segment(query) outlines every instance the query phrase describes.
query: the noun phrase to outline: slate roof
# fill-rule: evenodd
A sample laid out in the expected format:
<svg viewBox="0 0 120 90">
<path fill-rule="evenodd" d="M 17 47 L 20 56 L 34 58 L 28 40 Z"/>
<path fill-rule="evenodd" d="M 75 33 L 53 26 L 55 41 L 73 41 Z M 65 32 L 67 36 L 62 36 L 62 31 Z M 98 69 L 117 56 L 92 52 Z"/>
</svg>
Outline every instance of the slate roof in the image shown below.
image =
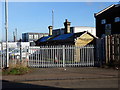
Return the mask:
<svg viewBox="0 0 120 90">
<path fill-rule="evenodd" d="M 63 34 L 56 37 L 50 40 L 65 40 L 69 38 L 74 35 L 74 33 L 70 33 L 68 34 Z"/>
<path fill-rule="evenodd" d="M 48 39 L 52 36 L 46 36 L 41 38 L 37 41 L 40 42 L 44 42 L 48 40 L 50 40 Z"/>
<path fill-rule="evenodd" d="M 71 33 L 65 34 L 54 36 L 46 36 L 41 38 L 36 41 L 36 44 L 39 45 L 58 45 L 56 44 L 60 45 L 67 44 L 65 45 L 70 44 L 74 44 L 76 39 L 79 37 L 80 37 L 86 33 L 92 36 L 93 38 L 97 38 L 98 37 L 94 36 L 90 33 L 86 31 L 82 32 L 76 33 Z"/>
<path fill-rule="evenodd" d="M 54 36 L 46 36 L 39 39 L 38 42 L 42 42 L 40 43 L 45 42 L 50 41 L 48 42 L 55 41 L 65 41 L 63 40 L 67 41 L 67 40 L 71 41 L 80 36 L 87 31 L 83 31 L 85 32 L 74 33 L 64 34 L 56 36 L 52 37 Z"/>
</svg>

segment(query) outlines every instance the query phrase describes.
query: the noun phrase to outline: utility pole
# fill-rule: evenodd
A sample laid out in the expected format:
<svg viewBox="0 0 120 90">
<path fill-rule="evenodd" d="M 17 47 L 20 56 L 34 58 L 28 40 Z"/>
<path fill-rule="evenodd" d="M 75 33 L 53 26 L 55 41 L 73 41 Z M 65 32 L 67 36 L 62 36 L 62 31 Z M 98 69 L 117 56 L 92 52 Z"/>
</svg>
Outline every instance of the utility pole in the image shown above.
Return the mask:
<svg viewBox="0 0 120 90">
<path fill-rule="evenodd" d="M 17 43 L 17 28 L 15 28 L 15 40 Z"/>
<path fill-rule="evenodd" d="M 54 29 L 54 10 L 52 10 L 52 25 Z"/>
<path fill-rule="evenodd" d="M 15 32 L 13 30 L 13 40 L 15 43 Z"/>
<path fill-rule="evenodd" d="M 6 64 L 5 68 L 8 68 L 9 67 L 9 63 L 8 52 L 8 0 L 5 0 L 5 24 L 6 36 Z"/>
</svg>

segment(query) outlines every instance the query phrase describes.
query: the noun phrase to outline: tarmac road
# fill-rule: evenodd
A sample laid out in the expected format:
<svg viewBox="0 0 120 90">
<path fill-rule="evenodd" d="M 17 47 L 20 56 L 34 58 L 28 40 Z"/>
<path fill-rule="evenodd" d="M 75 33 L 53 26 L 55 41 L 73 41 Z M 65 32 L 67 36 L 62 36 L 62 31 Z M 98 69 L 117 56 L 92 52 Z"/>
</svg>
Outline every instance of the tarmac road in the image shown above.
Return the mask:
<svg viewBox="0 0 120 90">
<path fill-rule="evenodd" d="M 67 89 L 72 89 L 89 88 L 109 88 L 109 90 L 110 90 L 110 88 L 114 90 L 118 88 L 119 84 L 118 83 L 118 71 L 113 69 L 107 69 L 92 67 L 80 67 L 78 68 L 35 68 L 32 72 L 25 75 L 19 75 L 11 76 L 13 75 L 8 76 L 4 76 L 2 77 L 3 83 L 2 82 L 3 89 L 6 88 L 39 88 L 47 88 L 52 89 L 50 88 L 60 89 L 58 88 Z"/>
</svg>

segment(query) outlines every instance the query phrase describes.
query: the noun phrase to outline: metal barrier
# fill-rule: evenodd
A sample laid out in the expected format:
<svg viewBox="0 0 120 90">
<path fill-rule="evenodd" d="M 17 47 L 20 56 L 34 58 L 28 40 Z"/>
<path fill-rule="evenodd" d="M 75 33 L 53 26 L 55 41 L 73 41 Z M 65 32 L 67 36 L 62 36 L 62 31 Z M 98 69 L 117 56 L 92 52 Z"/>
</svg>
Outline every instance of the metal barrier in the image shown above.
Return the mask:
<svg viewBox="0 0 120 90">
<path fill-rule="evenodd" d="M 9 48 L 9 63 L 10 67 L 13 66 L 14 66 L 22 62 L 22 66 L 24 64 L 29 66 L 30 67 L 75 67 L 86 66 L 84 67 L 94 66 L 95 62 L 94 57 L 94 47 L 93 45 L 89 45 L 84 47 L 80 47 L 62 45 L 63 46 L 42 46 L 36 47 L 38 46 L 33 47 L 29 47 L 21 48 L 20 50 L 20 47 L 14 48 Z M 5 49 L 0 51 L 0 68 L 4 68 L 6 65 L 6 56 Z"/>
<path fill-rule="evenodd" d="M 28 66 L 31 67 L 73 67 L 88 66 L 94 66 L 94 46 L 92 45 L 87 46 L 83 47 L 68 46 L 67 44 L 67 46 L 63 45 L 64 46 L 47 46 L 33 47 L 29 47 L 29 57 Z"/>
<path fill-rule="evenodd" d="M 21 47 L 11 48 L 9 46 L 8 51 L 8 53 L 9 57 L 8 55 L 9 59 L 9 63 L 8 61 L 10 67 L 13 66 L 11 67 L 18 65 L 19 63 L 23 63 L 24 64 L 28 61 L 29 57 L 28 47 L 22 48 Z M 5 67 L 6 67 L 6 49 L 4 49 L 2 48 L 0 52 L 0 67 L 1 69 Z"/>
</svg>

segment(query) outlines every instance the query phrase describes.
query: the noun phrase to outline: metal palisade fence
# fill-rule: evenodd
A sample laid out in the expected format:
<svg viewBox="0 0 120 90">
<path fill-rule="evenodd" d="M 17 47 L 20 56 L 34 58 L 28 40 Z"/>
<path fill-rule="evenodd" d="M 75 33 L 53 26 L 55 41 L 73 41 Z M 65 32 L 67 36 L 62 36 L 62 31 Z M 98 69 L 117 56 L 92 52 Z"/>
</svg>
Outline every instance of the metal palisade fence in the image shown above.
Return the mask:
<svg viewBox="0 0 120 90">
<path fill-rule="evenodd" d="M 12 47 L 8 47 L 8 53 L 9 57 L 8 55 L 9 63 L 9 67 L 13 67 L 18 65 L 18 64 L 22 63 L 22 65 L 25 65 L 26 63 L 26 66 L 29 59 L 29 56 L 28 47 L 22 48 L 18 47 L 12 48 L 14 47 L 10 48 Z M 1 48 L 0 53 L 0 68 L 5 68 L 6 66 L 6 48 Z"/>
<path fill-rule="evenodd" d="M 95 61 L 94 58 L 94 46 L 92 45 L 90 45 L 82 47 L 77 47 L 70 45 L 64 45 L 60 46 L 45 46 L 33 47 L 29 47 L 29 55 L 28 66 L 31 67 L 72 67 L 87 66 L 94 66 Z"/>
<path fill-rule="evenodd" d="M 59 45 L 53 46 L 54 45 L 50 46 L 37 46 L 31 47 L 33 46 L 21 48 L 20 47 L 12 48 L 10 47 L 8 48 L 9 52 L 9 66 L 12 67 L 13 67 L 20 64 L 23 65 L 31 67 L 49 67 L 78 67 L 82 66 L 86 67 L 86 66 L 90 67 L 91 66 L 95 66 L 96 62 L 94 58 L 95 53 L 95 49 L 93 45 L 89 45 L 82 47 L 78 47 L 71 45 L 65 45 L 57 46 Z M 0 68 L 4 68 L 6 65 L 6 49 L 1 49 L 0 54 Z"/>
</svg>

